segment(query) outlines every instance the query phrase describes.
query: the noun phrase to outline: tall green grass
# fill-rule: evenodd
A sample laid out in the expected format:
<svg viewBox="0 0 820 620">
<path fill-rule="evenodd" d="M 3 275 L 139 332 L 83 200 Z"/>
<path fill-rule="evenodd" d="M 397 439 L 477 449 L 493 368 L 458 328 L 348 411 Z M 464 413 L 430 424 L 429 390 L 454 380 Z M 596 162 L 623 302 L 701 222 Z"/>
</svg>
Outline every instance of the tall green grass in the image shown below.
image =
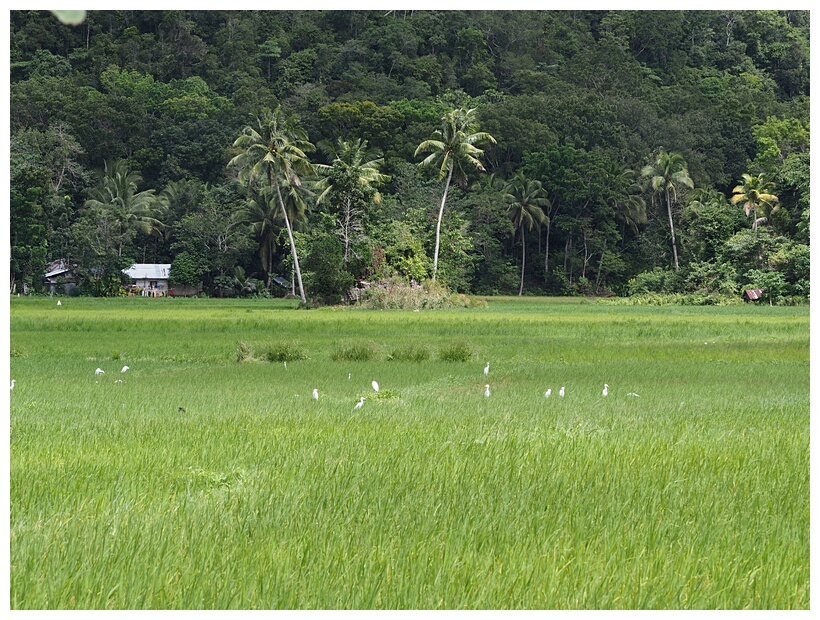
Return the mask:
<svg viewBox="0 0 820 620">
<path fill-rule="evenodd" d="M 490 299 L 486 308 L 428 312 L 293 309 L 292 303 L 227 300 L 65 300 L 60 308 L 48 300 L 11 300 L 11 376 L 17 380 L 10 411 L 10 600 L 12 608 L 306 608 L 591 609 L 666 608 L 809 609 L 809 317 L 808 308 L 731 307 L 618 307 L 547 300 Z M 239 342 L 252 352 L 238 363 Z M 443 351 L 468 351 L 449 360 Z M 605 381 L 611 396 L 600 397 Z"/>
</svg>

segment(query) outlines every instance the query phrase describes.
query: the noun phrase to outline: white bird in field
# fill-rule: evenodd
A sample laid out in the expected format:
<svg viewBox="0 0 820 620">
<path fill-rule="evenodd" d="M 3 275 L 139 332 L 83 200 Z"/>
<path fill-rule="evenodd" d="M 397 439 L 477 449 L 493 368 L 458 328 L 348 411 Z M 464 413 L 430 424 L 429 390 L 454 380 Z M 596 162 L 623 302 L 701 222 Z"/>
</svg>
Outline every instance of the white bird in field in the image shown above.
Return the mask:
<svg viewBox="0 0 820 620">
<path fill-rule="evenodd" d="M 562 386 L 559 391 L 559 395 L 562 399 L 564 397 L 565 393 L 565 388 L 566 387 Z"/>
<path fill-rule="evenodd" d="M 284 361 L 284 369 L 287 370 L 287 363 L 288 362 Z"/>
<path fill-rule="evenodd" d="M 95 375 L 98 376 L 102 374 L 105 374 L 105 371 L 100 368 L 97 368 L 95 371 Z"/>
<path fill-rule="evenodd" d="M 319 394 L 318 389 L 313 389 L 312 396 L 313 394 L 313 399 L 318 401 L 319 397 Z"/>
<path fill-rule="evenodd" d="M 128 371 L 129 369 L 129 367 L 127 365 L 122 367 L 121 373 L 124 373 Z"/>
<path fill-rule="evenodd" d="M 10 386 L 10 390 L 13 390 L 15 386 L 16 380 L 12 379 L 11 382 Z"/>
<path fill-rule="evenodd" d="M 490 395 L 490 387 L 488 383 L 486 386 L 485 384 L 485 390 L 484 395 L 485 397 L 489 397 Z"/>
<path fill-rule="evenodd" d="M 374 379 L 371 384 L 375 392 L 378 392 L 379 390 L 379 385 Z"/>
<path fill-rule="evenodd" d="M 603 397 L 607 397 L 608 393 L 608 384 L 604 384 L 604 387 L 602 391 L 602 395 Z"/>
<path fill-rule="evenodd" d="M 348 376 L 348 380 L 351 380 L 351 373 L 349 373 Z"/>
<path fill-rule="evenodd" d="M 631 392 L 626 395 L 628 396 L 635 397 L 639 397 L 639 395 L 637 393 Z"/>
<path fill-rule="evenodd" d="M 57 306 L 61 306 L 61 301 L 59 300 L 58 299 Z"/>
<path fill-rule="evenodd" d="M 490 364 L 489 361 L 484 369 L 484 376 L 487 377 L 489 372 L 490 366 Z"/>
<path fill-rule="evenodd" d="M 359 401 L 355 406 L 354 409 L 360 409 L 365 401 L 365 397 L 361 397 Z"/>
<path fill-rule="evenodd" d="M 124 382 L 120 379 L 121 380 L 116 380 L 115 383 L 122 383 Z"/>
<path fill-rule="evenodd" d="M 545 392 L 545 398 L 549 398 L 551 395 L 551 388 Z"/>
</svg>

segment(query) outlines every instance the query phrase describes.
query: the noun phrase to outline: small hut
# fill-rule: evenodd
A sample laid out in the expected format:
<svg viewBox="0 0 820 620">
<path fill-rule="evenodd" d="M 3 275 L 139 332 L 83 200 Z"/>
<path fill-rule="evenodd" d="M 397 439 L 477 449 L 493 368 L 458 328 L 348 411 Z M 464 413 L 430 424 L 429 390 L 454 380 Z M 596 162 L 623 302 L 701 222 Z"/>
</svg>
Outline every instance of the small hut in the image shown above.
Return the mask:
<svg viewBox="0 0 820 620">
<path fill-rule="evenodd" d="M 744 291 L 742 296 L 745 302 L 754 301 L 759 301 L 763 296 L 765 289 L 748 289 Z"/>
<path fill-rule="evenodd" d="M 70 265 L 66 259 L 58 259 L 46 265 L 46 272 L 44 276 L 46 292 L 53 293 L 61 293 L 69 294 L 72 288 L 76 286 L 75 266 Z M 57 289 L 62 288 L 62 291 Z"/>
</svg>

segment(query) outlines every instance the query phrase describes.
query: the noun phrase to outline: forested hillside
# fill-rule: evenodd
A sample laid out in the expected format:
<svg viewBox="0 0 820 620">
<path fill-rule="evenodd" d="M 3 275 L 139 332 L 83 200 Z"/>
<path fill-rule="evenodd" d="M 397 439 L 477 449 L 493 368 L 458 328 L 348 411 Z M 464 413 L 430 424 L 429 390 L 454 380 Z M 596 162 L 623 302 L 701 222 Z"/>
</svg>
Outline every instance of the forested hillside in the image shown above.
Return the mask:
<svg viewBox="0 0 820 620">
<path fill-rule="evenodd" d="M 121 293 L 121 269 L 135 263 L 172 263 L 172 283 L 202 284 L 211 295 L 294 294 L 315 301 L 336 302 L 356 281 L 436 279 L 454 291 L 481 294 L 597 294 L 676 293 L 738 296 L 743 288 L 765 287 L 773 300 L 788 303 L 809 298 L 809 11 L 406 11 L 89 11 L 80 25 L 65 25 L 49 11 L 10 12 L 11 291 L 42 290 L 45 265 L 63 257 L 76 266 L 80 292 L 100 296 Z"/>
</svg>

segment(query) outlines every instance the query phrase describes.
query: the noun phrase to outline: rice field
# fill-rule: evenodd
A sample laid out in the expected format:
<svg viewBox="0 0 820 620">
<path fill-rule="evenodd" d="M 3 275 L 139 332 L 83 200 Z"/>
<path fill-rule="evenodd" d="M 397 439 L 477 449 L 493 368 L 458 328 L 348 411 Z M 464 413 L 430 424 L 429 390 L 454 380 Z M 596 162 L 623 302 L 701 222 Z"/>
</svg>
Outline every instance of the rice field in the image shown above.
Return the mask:
<svg viewBox="0 0 820 620">
<path fill-rule="evenodd" d="M 625 307 L 573 300 L 492 298 L 484 309 L 418 312 L 341 309 L 297 310 L 287 301 L 179 299 L 69 299 L 12 299 L 10 305 L 10 463 L 10 607 L 22 609 L 809 609 L 810 537 L 809 309 L 768 307 Z"/>
</svg>

